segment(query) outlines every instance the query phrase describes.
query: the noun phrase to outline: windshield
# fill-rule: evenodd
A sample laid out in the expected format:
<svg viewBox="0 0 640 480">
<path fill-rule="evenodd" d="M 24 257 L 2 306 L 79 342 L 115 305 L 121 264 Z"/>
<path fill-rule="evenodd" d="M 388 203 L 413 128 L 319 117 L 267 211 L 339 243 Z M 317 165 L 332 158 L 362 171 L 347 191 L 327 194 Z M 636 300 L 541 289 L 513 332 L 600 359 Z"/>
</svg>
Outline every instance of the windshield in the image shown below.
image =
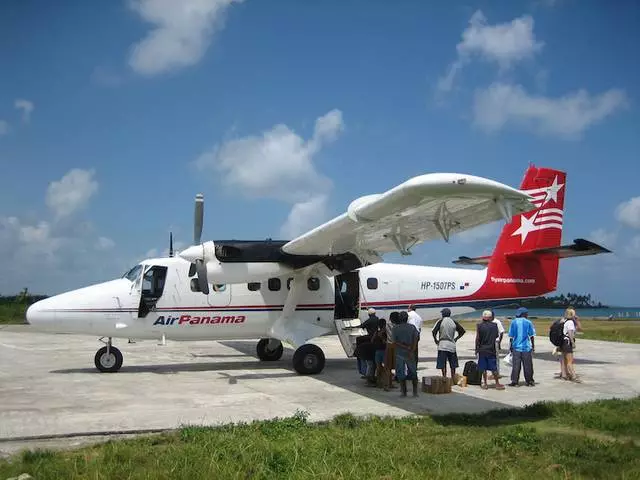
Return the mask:
<svg viewBox="0 0 640 480">
<path fill-rule="evenodd" d="M 122 278 L 125 278 L 129 280 L 134 283 L 136 282 L 140 275 L 142 271 L 142 265 L 140 264 L 135 266 L 126 273 L 124 274 Z"/>
</svg>

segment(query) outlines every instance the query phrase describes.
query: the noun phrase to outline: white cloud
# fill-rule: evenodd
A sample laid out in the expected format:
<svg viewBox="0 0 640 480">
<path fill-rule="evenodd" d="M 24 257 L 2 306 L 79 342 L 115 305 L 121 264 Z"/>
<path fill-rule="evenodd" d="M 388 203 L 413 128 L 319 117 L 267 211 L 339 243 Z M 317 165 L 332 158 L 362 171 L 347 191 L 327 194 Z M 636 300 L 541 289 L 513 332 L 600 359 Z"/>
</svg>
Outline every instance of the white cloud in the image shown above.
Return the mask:
<svg viewBox="0 0 640 480">
<path fill-rule="evenodd" d="M 562 138 L 571 139 L 579 138 L 585 130 L 627 105 L 627 97 L 624 91 L 612 89 L 597 96 L 592 96 L 583 89 L 558 98 L 527 94 L 522 86 L 499 83 L 491 84 L 487 89 L 476 91 L 473 109 L 474 123 L 487 132 L 497 132 L 510 123 L 530 129 L 540 134 L 556 135 Z"/>
<path fill-rule="evenodd" d="M 334 110 L 317 119 L 312 138 L 306 141 L 284 124 L 279 124 L 259 135 L 245 137 L 228 141 L 220 146 L 216 145 L 212 150 L 203 154 L 194 163 L 201 171 L 211 171 L 232 189 L 250 197 L 272 198 L 293 203 L 307 201 L 331 187 L 331 181 L 317 171 L 313 161 L 315 155 L 327 144 L 335 140 L 343 127 L 342 116 L 340 110 Z"/>
<path fill-rule="evenodd" d="M 62 217 L 70 215 L 84 206 L 87 202 L 98 190 L 98 182 L 92 178 L 95 172 L 92 170 L 72 169 L 59 180 L 51 182 L 47 190 L 46 199 L 46 204 L 54 212 L 57 217 Z"/>
<path fill-rule="evenodd" d="M 0 120 L 0 136 L 7 135 L 9 132 L 9 124 L 8 122 L 4 120 Z"/>
<path fill-rule="evenodd" d="M 281 237 L 285 239 L 292 239 L 309 230 L 321 224 L 326 219 L 327 213 L 327 201 L 328 199 L 326 195 L 319 195 L 307 201 L 296 203 L 292 208 L 285 223 L 280 230 Z"/>
<path fill-rule="evenodd" d="M 281 232 L 290 235 L 304 223 L 301 215 L 308 214 L 312 222 L 322 221 L 326 203 L 325 196 L 332 186 L 331 180 L 318 172 L 314 163 L 314 158 L 326 145 L 335 141 L 344 128 L 343 118 L 340 110 L 334 109 L 316 120 L 312 137 L 306 141 L 286 125 L 279 124 L 261 134 L 230 140 L 201 155 L 194 163 L 199 170 L 211 172 L 224 184 L 235 192 L 240 192 L 247 197 L 276 199 L 292 204 L 293 208 Z"/>
<path fill-rule="evenodd" d="M 111 239 L 106 237 L 99 237 L 95 245 L 96 249 L 101 250 L 107 250 L 111 249 L 115 246 L 115 242 Z"/>
<path fill-rule="evenodd" d="M 144 20 L 155 26 L 145 38 L 133 46 L 130 53 L 129 64 L 135 72 L 145 75 L 155 75 L 194 65 L 199 62 L 210 45 L 215 30 L 222 27 L 225 12 L 232 3 L 238 3 L 243 0 L 129 0 L 129 6 Z"/>
<path fill-rule="evenodd" d="M 30 120 L 31 114 L 35 108 L 34 103 L 28 100 L 22 99 L 16 99 L 14 104 L 15 108 L 22 111 L 22 119 L 24 123 L 28 123 Z"/>
<path fill-rule="evenodd" d="M 615 243 L 617 239 L 617 232 L 604 229 L 603 227 L 591 232 L 588 239 L 607 248 L 611 248 Z"/>
<path fill-rule="evenodd" d="M 449 67 L 446 75 L 438 80 L 438 91 L 447 92 L 451 90 L 456 76 L 463 67 L 475 56 L 487 61 L 497 63 L 502 71 L 507 70 L 515 63 L 532 57 L 543 48 L 544 43 L 537 41 L 533 32 L 534 22 L 532 17 L 528 15 L 516 18 L 510 22 L 493 25 L 487 24 L 487 19 L 479 9 L 472 16 L 469 22 L 469 26 L 462 32 L 462 39 L 456 47 L 458 57 Z"/>
<path fill-rule="evenodd" d="M 640 229 L 640 196 L 631 199 L 618 205 L 615 211 L 616 218 L 622 223 L 633 228 Z"/>
</svg>

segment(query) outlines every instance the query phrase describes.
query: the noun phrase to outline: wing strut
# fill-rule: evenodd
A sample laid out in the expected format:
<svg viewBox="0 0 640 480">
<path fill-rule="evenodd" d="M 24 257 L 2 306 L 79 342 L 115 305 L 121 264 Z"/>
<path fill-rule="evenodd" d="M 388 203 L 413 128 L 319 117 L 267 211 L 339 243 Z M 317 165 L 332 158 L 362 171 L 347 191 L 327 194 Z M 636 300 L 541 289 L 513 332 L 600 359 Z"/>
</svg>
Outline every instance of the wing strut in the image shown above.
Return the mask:
<svg viewBox="0 0 640 480">
<path fill-rule="evenodd" d="M 310 339 L 330 333 L 331 329 L 323 327 L 309 321 L 305 321 L 296 317 L 296 308 L 303 293 L 304 289 L 313 267 L 295 272 L 281 315 L 274 323 L 269 330 L 269 334 L 271 338 L 275 338 L 295 348 L 304 344 Z"/>
<path fill-rule="evenodd" d="M 436 212 L 436 218 L 434 219 L 434 223 L 437 229 L 447 244 L 449 242 L 450 234 L 451 230 L 455 227 L 459 226 L 460 224 L 453 216 L 449 211 L 446 206 L 446 202 L 441 203 Z"/>
</svg>

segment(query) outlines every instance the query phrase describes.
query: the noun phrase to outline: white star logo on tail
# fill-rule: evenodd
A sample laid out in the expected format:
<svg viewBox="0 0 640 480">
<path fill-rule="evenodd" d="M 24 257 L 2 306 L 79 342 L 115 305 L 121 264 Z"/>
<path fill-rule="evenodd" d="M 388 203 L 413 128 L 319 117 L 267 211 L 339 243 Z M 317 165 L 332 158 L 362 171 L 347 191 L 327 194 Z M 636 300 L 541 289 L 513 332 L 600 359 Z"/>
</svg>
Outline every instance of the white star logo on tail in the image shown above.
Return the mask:
<svg viewBox="0 0 640 480">
<path fill-rule="evenodd" d="M 563 220 L 563 210 L 556 208 L 542 208 L 548 203 L 552 201 L 558 203 L 558 192 L 563 188 L 565 184 L 559 184 L 557 175 L 553 181 L 552 186 L 528 190 L 525 192 L 533 197 L 533 203 L 538 209 L 530 218 L 520 215 L 520 227 L 513 232 L 511 236 L 521 235 L 521 244 L 524 244 L 529 233 L 540 230 L 552 228 L 562 230 Z"/>
<path fill-rule="evenodd" d="M 558 178 L 556 175 L 551 186 L 527 190 L 524 192 L 534 197 L 532 202 L 536 207 L 540 208 L 545 205 L 551 201 L 558 202 L 558 195 L 559 191 L 563 188 L 565 184 L 558 184 Z"/>
</svg>

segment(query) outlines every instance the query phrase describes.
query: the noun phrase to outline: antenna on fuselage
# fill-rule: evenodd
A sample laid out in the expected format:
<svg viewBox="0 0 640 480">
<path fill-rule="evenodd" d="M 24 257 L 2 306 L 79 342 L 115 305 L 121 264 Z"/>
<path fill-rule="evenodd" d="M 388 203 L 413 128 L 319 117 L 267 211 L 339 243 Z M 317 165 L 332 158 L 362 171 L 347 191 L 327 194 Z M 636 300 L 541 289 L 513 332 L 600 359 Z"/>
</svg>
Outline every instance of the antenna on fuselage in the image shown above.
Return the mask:
<svg viewBox="0 0 640 480">
<path fill-rule="evenodd" d="M 173 257 L 174 255 L 173 245 L 173 241 L 172 232 L 170 232 L 170 238 L 169 253 L 169 257 Z"/>
</svg>

